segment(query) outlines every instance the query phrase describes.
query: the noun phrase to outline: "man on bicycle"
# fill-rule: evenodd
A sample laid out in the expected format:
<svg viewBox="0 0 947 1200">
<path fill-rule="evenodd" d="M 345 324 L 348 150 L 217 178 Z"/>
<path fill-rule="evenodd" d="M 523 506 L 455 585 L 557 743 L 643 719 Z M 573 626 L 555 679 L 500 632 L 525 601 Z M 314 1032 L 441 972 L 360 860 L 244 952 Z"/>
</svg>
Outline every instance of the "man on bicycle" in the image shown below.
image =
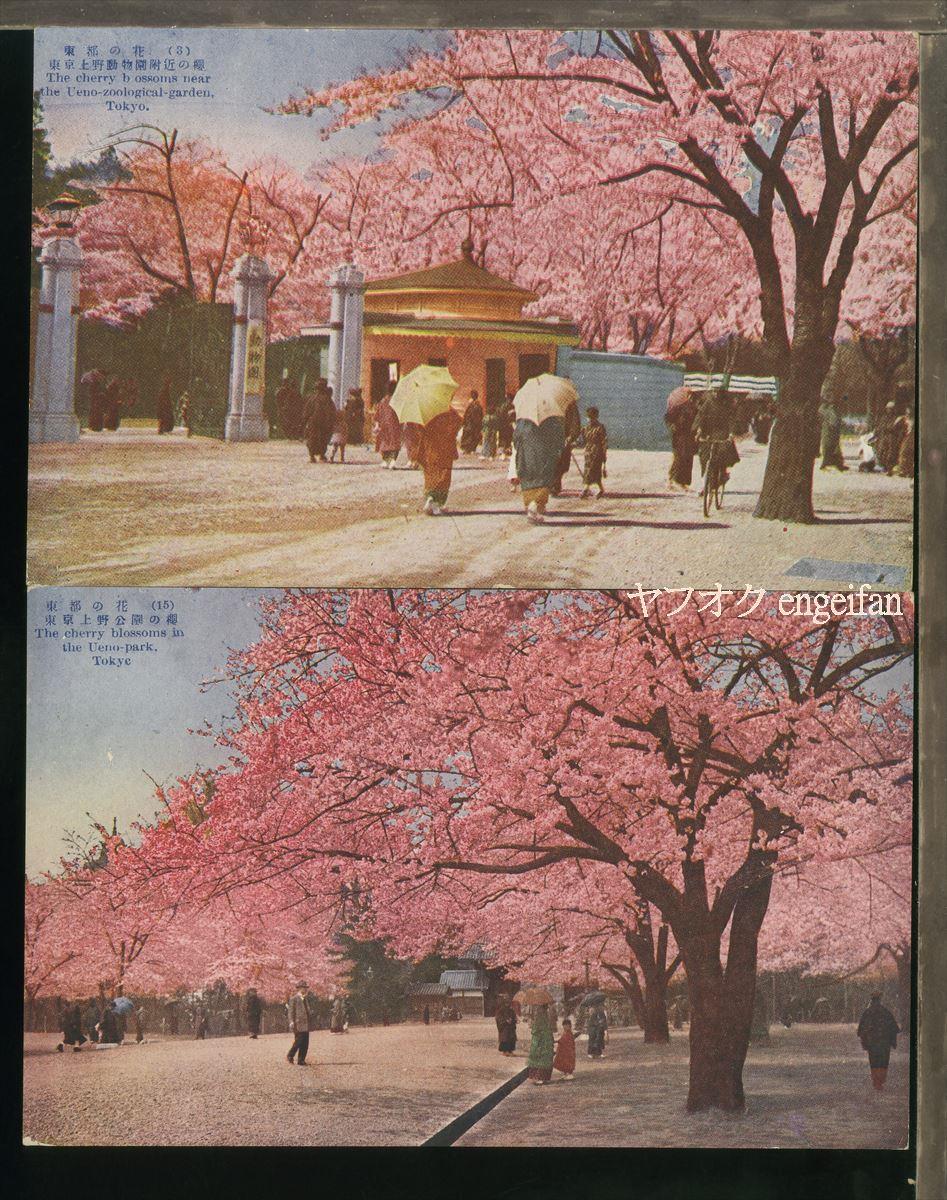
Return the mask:
<svg viewBox="0 0 947 1200">
<path fill-rule="evenodd" d="M 721 463 L 725 471 L 724 480 L 729 480 L 729 468 L 741 460 L 732 433 L 733 406 L 724 388 L 706 392 L 698 407 L 694 423 L 694 431 L 699 443 L 699 455 L 702 474 L 706 474 L 712 443 L 717 442 L 725 443 Z"/>
</svg>

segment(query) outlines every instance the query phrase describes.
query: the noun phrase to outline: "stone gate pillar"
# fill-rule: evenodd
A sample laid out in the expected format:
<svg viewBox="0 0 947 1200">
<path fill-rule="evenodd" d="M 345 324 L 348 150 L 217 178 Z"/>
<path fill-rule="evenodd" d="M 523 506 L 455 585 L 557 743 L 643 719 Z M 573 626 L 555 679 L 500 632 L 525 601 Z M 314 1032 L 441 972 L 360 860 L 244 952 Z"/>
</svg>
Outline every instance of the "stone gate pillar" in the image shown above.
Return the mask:
<svg viewBox="0 0 947 1200">
<path fill-rule="evenodd" d="M 337 407 L 344 406 L 350 388 L 360 386 L 365 278 L 359 267 L 345 263 L 330 276 L 331 297 L 327 381 L 333 392 L 333 400 Z"/>
<path fill-rule="evenodd" d="M 360 386 L 363 338 L 365 275 L 356 265 L 349 265 L 344 306 L 340 385 L 337 403 L 340 407 L 344 405 L 351 389 Z"/>
<path fill-rule="evenodd" d="M 29 439 L 30 443 L 51 442 L 75 442 L 79 440 L 79 422 L 75 410 L 76 341 L 77 331 L 79 273 L 82 259 L 81 251 L 74 237 L 67 235 L 52 238 L 46 242 L 40 257 L 42 272 L 36 331 L 34 371 L 29 420 Z"/>
<path fill-rule="evenodd" d="M 228 411 L 225 428 L 225 439 L 230 442 L 265 441 L 269 435 L 269 425 L 263 409 L 265 390 L 265 361 L 267 337 L 267 288 L 273 274 L 264 259 L 246 253 L 238 259 L 231 276 L 235 280 L 233 330 Z"/>
</svg>

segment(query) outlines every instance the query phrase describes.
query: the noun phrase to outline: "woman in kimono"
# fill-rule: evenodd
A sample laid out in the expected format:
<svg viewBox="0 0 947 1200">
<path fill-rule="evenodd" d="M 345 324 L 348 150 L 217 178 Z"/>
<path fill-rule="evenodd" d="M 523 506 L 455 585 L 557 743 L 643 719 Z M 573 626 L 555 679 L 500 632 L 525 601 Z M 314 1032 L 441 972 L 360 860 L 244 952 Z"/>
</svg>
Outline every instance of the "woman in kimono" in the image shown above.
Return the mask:
<svg viewBox="0 0 947 1200">
<path fill-rule="evenodd" d="M 593 1007 L 588 1020 L 588 1057 L 593 1058 L 600 1058 L 604 1056 L 604 1050 L 607 1026 L 607 1017 L 604 1005 L 600 1003 Z"/>
<path fill-rule="evenodd" d="M 551 1078 L 554 1058 L 554 1042 L 548 1004 L 540 1004 L 536 1008 L 532 1023 L 532 1029 L 528 1061 L 528 1077 L 534 1085 L 547 1084 Z"/>
<path fill-rule="evenodd" d="M 514 430 L 516 473 L 528 519 L 534 523 L 542 523 L 550 493 L 556 485 L 558 462 L 565 443 L 564 421 L 562 417 L 553 416 L 545 419 L 540 426 L 526 419 L 517 420 Z"/>
<path fill-rule="evenodd" d="M 393 470 L 401 447 L 402 431 L 398 417 L 390 403 L 391 394 L 386 394 L 375 411 L 375 451 L 381 454 L 383 466 Z"/>
<path fill-rule="evenodd" d="M 341 1033 L 345 1031 L 345 1003 L 343 997 L 337 997 L 334 1001 L 332 1006 L 330 1020 L 330 1031 L 333 1033 Z"/>
<path fill-rule="evenodd" d="M 495 1018 L 498 1034 L 498 1051 L 507 1056 L 511 1056 L 516 1046 L 517 1016 L 508 999 L 504 999 L 499 1002 L 496 1012 Z"/>
<path fill-rule="evenodd" d="M 574 1077 L 576 1062 L 575 1041 L 573 1033 L 571 1020 L 567 1018 L 563 1020 L 563 1029 L 557 1041 L 555 1055 L 552 1067 L 563 1074 L 566 1080 L 571 1081 Z"/>
<path fill-rule="evenodd" d="M 416 456 L 424 471 L 424 512 L 432 516 L 441 514 L 446 504 L 451 481 L 453 461 L 458 457 L 457 436 L 462 424 L 462 418 L 452 407 L 432 418 L 422 429 Z"/>
</svg>

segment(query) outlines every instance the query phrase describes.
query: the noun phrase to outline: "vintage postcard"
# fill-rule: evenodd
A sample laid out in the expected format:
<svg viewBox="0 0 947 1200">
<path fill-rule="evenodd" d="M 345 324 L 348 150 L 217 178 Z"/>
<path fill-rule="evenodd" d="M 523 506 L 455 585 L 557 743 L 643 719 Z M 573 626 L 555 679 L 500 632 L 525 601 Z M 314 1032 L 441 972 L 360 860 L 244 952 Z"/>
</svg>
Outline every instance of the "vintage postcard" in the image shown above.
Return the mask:
<svg viewBox="0 0 947 1200">
<path fill-rule="evenodd" d="M 902 590 L 912 587 L 919 44 L 913 32 L 177 29 L 38 29 L 35 36 L 33 373 L 30 425 L 29 580 L 38 585 L 620 586 L 641 583 Z"/>
<path fill-rule="evenodd" d="M 618 592 L 41 589 L 31 591 L 24 1137 L 48 1145 L 376 1145 L 895 1148 L 907 1145 L 910 1071 L 914 619 L 910 596 L 883 592 L 838 614 L 806 593 L 759 593 L 748 600 Z"/>
<path fill-rule="evenodd" d="M 35 30 L 28 548 L 28 749 L 23 1140 L 45 1146 L 539 1146 L 913 1151 L 915 787 L 915 551 L 919 42 L 914 31 L 115 27 Z"/>
</svg>

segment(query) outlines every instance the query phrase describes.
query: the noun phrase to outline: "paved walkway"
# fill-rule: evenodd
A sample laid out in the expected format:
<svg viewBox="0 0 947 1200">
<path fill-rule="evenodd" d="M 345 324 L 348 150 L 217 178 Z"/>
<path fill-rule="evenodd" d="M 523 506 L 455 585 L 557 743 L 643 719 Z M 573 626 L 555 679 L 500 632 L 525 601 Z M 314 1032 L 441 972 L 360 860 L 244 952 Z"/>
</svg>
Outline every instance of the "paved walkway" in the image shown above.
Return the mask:
<svg viewBox="0 0 947 1200">
<path fill-rule="evenodd" d="M 819 526 L 785 526 L 752 518 L 765 464 L 766 449 L 746 440 L 721 512 L 704 521 L 698 495 L 667 491 L 668 452 L 612 451 L 605 500 L 580 500 L 580 476 L 572 469 L 544 527 L 530 526 L 506 479 L 506 464 L 465 457 L 456 463 L 448 516 L 431 519 L 420 512 L 422 476 L 411 470 L 384 471 L 373 453 L 351 447 L 347 464 L 309 464 L 303 445 L 282 441 L 236 446 L 205 438 L 164 438 L 131 427 L 116 433 L 84 434 L 76 446 L 42 445 L 30 448 L 29 579 L 34 584 L 90 585 L 327 586 L 386 585 L 568 587 L 631 587 L 637 584 L 788 588 L 846 586 L 865 577 L 846 567 L 817 567 L 825 576 L 788 574 L 801 558 L 901 567 L 910 575 L 913 481 L 874 475 L 815 471 Z"/>
<path fill-rule="evenodd" d="M 897 1148 L 907 1143 L 909 1062 L 906 1046 L 894 1053 L 886 1092 L 873 1092 L 866 1061 L 852 1025 L 797 1025 L 791 1029 L 773 1028 L 771 1045 L 751 1047 L 743 1078 L 747 1103 L 745 1114 L 686 1114 L 687 1068 L 687 1033 L 675 1033 L 669 1046 L 645 1046 L 638 1031 L 612 1031 L 605 1060 L 589 1061 L 581 1038 L 575 1079 L 570 1083 L 560 1080 L 540 1088 L 524 1083 L 456 1143 L 463 1146 L 557 1146 L 795 1148 Z"/>
<path fill-rule="evenodd" d="M 27 1034 L 24 1067 L 24 1135 L 36 1141 L 60 1145 L 418 1145 L 521 1070 L 526 1062 L 523 1042 L 512 1060 L 497 1055 L 493 1021 L 469 1018 L 455 1025 L 352 1029 L 346 1036 L 313 1033 L 308 1068 L 289 1067 L 284 1058 L 289 1037 L 151 1040 L 114 1049 L 56 1054 L 54 1035 Z M 888 1088 L 881 1096 L 871 1090 L 866 1060 L 851 1025 L 774 1028 L 771 1046 L 751 1048 L 745 1075 L 747 1112 L 738 1116 L 686 1113 L 687 1034 L 674 1034 L 670 1046 L 644 1046 L 638 1030 L 612 1030 L 606 1059 L 590 1062 L 581 1038 L 575 1080 L 538 1087 L 523 1083 L 457 1141 L 463 1146 L 898 1147 L 906 1141 L 908 1126 L 908 1053 L 904 1045 L 893 1055 Z"/>
<path fill-rule="evenodd" d="M 133 1042 L 114 1048 L 55 1053 L 56 1035 L 27 1034 L 24 1067 L 24 1136 L 54 1145 L 418 1145 L 523 1068 L 525 1057 L 506 1059 L 496 1052 L 496 1027 L 491 1020 L 467 1018 L 457 1023 L 427 1026 L 416 1024 L 350 1030 L 346 1035 L 313 1032 L 306 1069 L 290 1066 L 285 1058 L 292 1036 L 284 1034 L 265 1035 L 255 1041 L 245 1037 L 149 1040 L 137 1047 Z"/>
</svg>

